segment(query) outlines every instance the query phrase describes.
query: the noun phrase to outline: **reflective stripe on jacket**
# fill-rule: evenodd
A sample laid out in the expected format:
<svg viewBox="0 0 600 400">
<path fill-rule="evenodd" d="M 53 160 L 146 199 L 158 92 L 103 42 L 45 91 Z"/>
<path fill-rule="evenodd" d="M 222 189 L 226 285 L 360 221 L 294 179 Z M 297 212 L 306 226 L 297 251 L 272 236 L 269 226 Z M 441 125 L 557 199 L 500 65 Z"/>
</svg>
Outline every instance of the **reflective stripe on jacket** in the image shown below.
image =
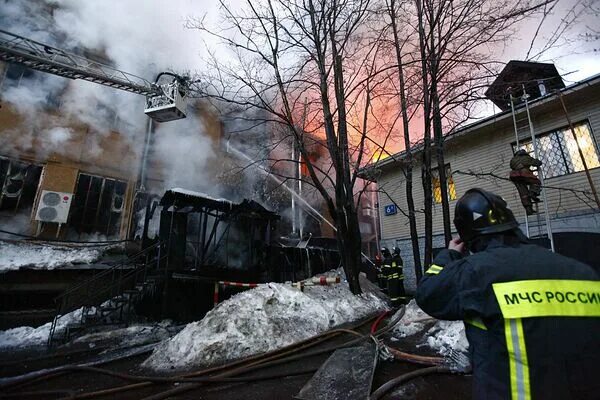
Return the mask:
<svg viewBox="0 0 600 400">
<path fill-rule="evenodd" d="M 591 267 L 534 245 L 519 243 L 505 244 L 496 239 L 483 251 L 467 257 L 451 250 L 442 251 L 425 273 L 416 293 L 417 304 L 427 313 L 439 319 L 464 320 L 473 365 L 474 383 L 474 399 L 511 399 L 516 400 L 543 399 L 559 399 L 563 400 L 600 398 L 600 380 L 596 377 L 600 367 L 600 283 L 598 273 Z"/>
</svg>

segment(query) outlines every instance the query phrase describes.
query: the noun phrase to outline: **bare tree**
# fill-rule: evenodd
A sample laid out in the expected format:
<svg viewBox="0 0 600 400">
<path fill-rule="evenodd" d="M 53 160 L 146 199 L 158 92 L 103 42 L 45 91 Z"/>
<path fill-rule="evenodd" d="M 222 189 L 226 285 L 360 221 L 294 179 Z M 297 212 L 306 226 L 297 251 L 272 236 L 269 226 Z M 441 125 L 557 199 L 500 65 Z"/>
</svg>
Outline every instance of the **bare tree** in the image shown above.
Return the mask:
<svg viewBox="0 0 600 400">
<path fill-rule="evenodd" d="M 516 24 L 535 13 L 554 1 L 482 0 L 415 0 L 419 38 L 419 46 L 422 62 L 423 105 L 425 120 L 424 148 L 423 164 L 431 163 L 431 157 L 429 153 L 430 129 L 433 133 L 433 147 L 436 159 L 442 210 L 444 236 L 446 244 L 451 240 L 451 222 L 444 150 L 444 133 L 453 129 L 470 116 L 470 109 L 478 98 L 476 94 L 497 72 L 502 63 L 491 56 L 490 51 L 501 47 L 511 40 L 515 32 Z M 430 253 L 432 246 L 431 240 L 428 236 L 431 232 L 431 165 L 423 165 L 423 182 L 425 193 L 425 227 L 426 233 L 425 260 L 426 266 L 431 258 Z"/>
<path fill-rule="evenodd" d="M 402 121 L 402 134 L 404 141 L 404 150 L 406 154 L 405 171 L 406 188 L 405 192 L 408 210 L 407 210 L 414 263 L 415 275 L 418 282 L 422 275 L 422 270 L 418 237 L 418 232 L 416 223 L 415 206 L 413 194 L 413 163 L 412 146 L 410 138 L 410 130 L 408 110 L 409 107 L 407 98 L 404 60 L 403 49 L 407 39 L 401 40 L 398 24 L 397 8 L 398 4 L 398 0 L 389 0 L 387 11 L 391 20 L 391 25 L 393 37 L 393 45 L 395 52 L 398 76 L 398 86 L 400 98 L 400 109 Z"/>
<path fill-rule="evenodd" d="M 373 142 L 368 136 L 381 125 L 373 118 L 373 102 L 384 79 L 379 78 L 383 67 L 376 64 L 380 41 L 368 33 L 368 26 L 370 0 L 247 0 L 244 9 L 233 9 L 221 0 L 222 20 L 221 30 L 215 30 L 202 20 L 195 19 L 188 21 L 188 26 L 200 29 L 219 39 L 233 51 L 235 59 L 224 62 L 213 55 L 209 72 L 201 78 L 202 91 L 211 99 L 251 109 L 263 109 L 270 115 L 271 122 L 285 126 L 294 141 L 309 178 L 286 175 L 285 179 L 301 179 L 319 193 L 335 225 L 337 243 L 350 288 L 355 295 L 361 292 L 358 277 L 361 260 L 361 238 L 357 208 L 363 188 L 358 185 L 360 167 L 366 160 L 367 142 Z M 316 137 L 324 138 L 316 144 L 325 147 L 329 157 L 330 167 L 311 161 L 308 139 Z M 299 161 L 277 157 L 277 163 Z"/>
</svg>

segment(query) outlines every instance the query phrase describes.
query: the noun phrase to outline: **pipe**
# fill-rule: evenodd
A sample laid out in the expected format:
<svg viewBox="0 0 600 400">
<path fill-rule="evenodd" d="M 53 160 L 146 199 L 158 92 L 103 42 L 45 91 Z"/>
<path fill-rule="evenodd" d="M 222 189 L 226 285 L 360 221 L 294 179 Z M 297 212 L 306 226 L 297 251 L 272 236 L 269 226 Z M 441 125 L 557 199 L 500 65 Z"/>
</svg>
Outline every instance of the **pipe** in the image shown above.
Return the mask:
<svg viewBox="0 0 600 400">
<path fill-rule="evenodd" d="M 448 374 L 453 372 L 447 367 L 434 366 L 417 370 L 400 376 L 389 381 L 383 385 L 373 392 L 369 398 L 369 400 L 378 400 L 382 398 L 386 393 L 394 388 L 399 385 L 407 382 L 415 378 L 429 375 L 434 374 Z"/>
</svg>

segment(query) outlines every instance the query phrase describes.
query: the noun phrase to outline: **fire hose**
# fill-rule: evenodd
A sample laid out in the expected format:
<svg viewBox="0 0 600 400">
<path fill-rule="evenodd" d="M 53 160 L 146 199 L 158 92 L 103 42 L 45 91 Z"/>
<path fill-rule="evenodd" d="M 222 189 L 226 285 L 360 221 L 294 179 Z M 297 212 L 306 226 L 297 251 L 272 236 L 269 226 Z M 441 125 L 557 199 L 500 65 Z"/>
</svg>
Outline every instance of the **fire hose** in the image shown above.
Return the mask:
<svg viewBox="0 0 600 400">
<path fill-rule="evenodd" d="M 226 370 L 225 372 L 210 378 L 224 377 L 228 377 L 254 371 L 261 368 L 264 363 L 271 361 L 280 361 L 277 359 L 284 358 L 280 363 L 287 362 L 286 356 L 314 346 L 333 337 L 337 336 L 342 333 L 350 333 L 359 336 L 358 340 L 363 340 L 363 336 L 359 333 L 350 329 L 334 329 L 313 337 L 271 352 L 250 357 L 224 365 L 190 373 L 185 375 L 171 378 L 173 382 L 180 382 L 185 381 L 185 378 L 191 378 Z M 73 397 L 78 399 L 91 398 L 124 392 L 131 390 L 144 388 L 155 383 L 145 380 L 143 382 L 110 388 L 94 392 L 80 394 Z M 3 389 L 15 386 L 22 386 L 30 383 L 48 379 L 63 374 L 69 369 L 74 371 L 78 370 L 83 371 L 75 366 L 64 366 L 60 367 L 60 371 L 44 371 L 44 373 L 18 380 L 17 385 L 13 384 L 3 385 Z M 354 325 L 355 329 L 373 320 L 374 316 Z M 100 374 L 100 368 L 94 371 Z M 294 373 L 299 375 L 303 371 L 299 371 Z M 245 381 L 254 380 L 254 378 L 245 379 Z M 270 375 L 263 378 L 268 380 Z M 202 383 L 196 383 L 197 386 Z M 236 367 L 232 370 L 227 370 Z"/>
<path fill-rule="evenodd" d="M 433 374 L 447 374 L 454 373 L 450 368 L 446 367 L 438 366 L 434 366 L 413 371 L 400 376 L 389 381 L 380 387 L 374 392 L 370 396 L 369 400 L 378 400 L 382 398 L 385 394 L 397 386 L 411 380 L 415 378 Z"/>
<path fill-rule="evenodd" d="M 347 347 L 371 337 L 363 335 L 355 331 L 347 329 L 335 329 L 278 350 L 272 352 L 251 357 L 225 365 L 211 368 L 176 377 L 158 378 L 121 374 L 98 368 L 75 366 L 65 366 L 61 368 L 61 374 L 68 370 L 101 373 L 120 377 L 124 379 L 138 381 L 138 383 L 73 396 L 78 399 L 89 398 L 124 392 L 129 390 L 138 389 L 157 383 L 189 382 L 188 384 L 156 395 L 155 399 L 170 397 L 173 390 L 182 393 L 198 387 L 204 383 L 231 382 L 244 382 L 263 379 L 272 379 L 280 377 L 280 375 L 267 375 L 260 377 L 241 377 L 235 380 L 224 380 L 224 378 L 232 378 L 237 375 L 256 371 L 260 369 L 330 352 L 342 347 Z M 345 343 L 298 355 L 293 354 L 329 339 L 342 333 L 351 333 L 358 337 Z M 237 365 L 238 367 L 198 381 L 190 380 L 196 377 L 235 367 Z M 399 316 L 392 321 L 389 326 L 377 332 L 376 335 L 380 335 L 388 331 L 404 314 L 399 312 Z M 37 381 L 54 377 L 56 372 L 45 376 L 37 376 L 32 380 Z M 354 326 L 355 329 L 374 319 L 370 318 Z M 293 372 L 292 374 L 305 374 L 313 371 L 302 370 Z M 28 382 L 19 381 L 20 386 Z"/>
</svg>

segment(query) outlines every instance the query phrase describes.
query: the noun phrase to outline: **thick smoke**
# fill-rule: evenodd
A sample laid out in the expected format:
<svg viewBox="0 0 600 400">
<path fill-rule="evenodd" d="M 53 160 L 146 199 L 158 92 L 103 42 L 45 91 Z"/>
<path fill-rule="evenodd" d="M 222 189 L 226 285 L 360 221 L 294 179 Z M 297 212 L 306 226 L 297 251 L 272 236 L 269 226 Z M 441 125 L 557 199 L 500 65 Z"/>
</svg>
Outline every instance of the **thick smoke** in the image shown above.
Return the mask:
<svg viewBox="0 0 600 400">
<path fill-rule="evenodd" d="M 185 0 L 177 0 L 168 2 L 126 1 L 85 2 L 73 0 L 22 1 L 0 1 L 0 25 L 8 31 L 93 58 L 100 54 L 102 62 L 152 81 L 160 71 L 185 71 L 201 69 L 201 39 L 198 32 L 184 28 L 184 20 L 189 14 L 202 15 L 205 5 Z M 133 153 L 125 157 L 133 164 L 120 166 L 135 171 L 139 168 L 148 118 L 143 114 L 144 98 L 137 95 L 79 80 L 73 81 L 43 73 L 35 73 L 17 84 L 6 81 L 2 91 L 2 102 L 10 104 L 23 117 L 17 132 L 1 132 L 0 143 L 4 154 L 16 156 L 20 151 L 35 151 L 38 159 L 43 160 L 52 153 L 67 155 L 70 150 L 69 141 L 75 136 L 70 126 L 73 119 L 83 122 L 90 128 L 85 145 L 85 154 L 95 157 L 103 157 L 102 139 L 116 130 Z M 183 121 L 161 124 L 155 132 L 152 155 L 163 169 L 165 188 L 174 185 L 206 190 L 212 187 L 205 183 L 209 176 L 203 174 L 206 164 L 215 154 L 200 119 L 192 117 Z M 51 107 L 59 107 L 60 117 L 40 117 Z"/>
</svg>

